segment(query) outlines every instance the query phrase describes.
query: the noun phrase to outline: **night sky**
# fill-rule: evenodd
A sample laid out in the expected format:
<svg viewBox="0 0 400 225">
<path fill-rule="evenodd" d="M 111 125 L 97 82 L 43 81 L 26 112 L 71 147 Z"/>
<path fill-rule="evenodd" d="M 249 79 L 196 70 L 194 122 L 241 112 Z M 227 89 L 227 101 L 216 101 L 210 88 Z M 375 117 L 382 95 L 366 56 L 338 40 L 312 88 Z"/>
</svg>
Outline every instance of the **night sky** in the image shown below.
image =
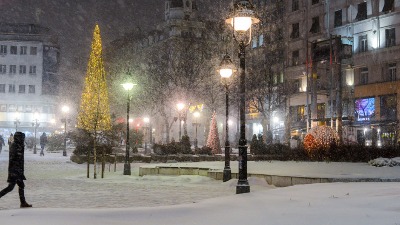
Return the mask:
<svg viewBox="0 0 400 225">
<path fill-rule="evenodd" d="M 90 53 L 90 46 L 95 22 L 99 23 L 103 42 L 103 48 L 107 48 L 109 42 L 138 27 L 145 31 L 151 30 L 158 24 L 164 20 L 164 0 L 0 0 L 0 22 L 13 23 L 33 23 L 48 27 L 59 37 L 59 42 L 61 50 L 61 65 L 60 72 L 62 79 L 62 92 L 74 91 L 70 87 L 71 82 L 75 84 L 81 84 L 85 73 L 88 57 Z M 231 0 L 198 0 L 198 6 L 201 13 L 208 12 L 208 3 L 211 2 L 215 5 L 212 8 L 223 5 Z"/>
</svg>

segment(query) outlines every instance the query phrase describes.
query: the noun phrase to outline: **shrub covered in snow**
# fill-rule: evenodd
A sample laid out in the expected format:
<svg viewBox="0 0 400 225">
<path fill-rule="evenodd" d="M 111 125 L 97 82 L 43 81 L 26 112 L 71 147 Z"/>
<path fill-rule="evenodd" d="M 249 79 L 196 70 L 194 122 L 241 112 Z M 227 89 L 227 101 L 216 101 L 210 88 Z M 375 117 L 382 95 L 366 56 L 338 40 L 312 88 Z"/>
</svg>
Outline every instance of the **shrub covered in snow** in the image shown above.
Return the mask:
<svg viewBox="0 0 400 225">
<path fill-rule="evenodd" d="M 377 158 L 369 161 L 368 163 L 373 166 L 380 167 L 388 166 L 391 167 L 396 166 L 400 166 L 400 157 L 395 157 L 397 158 Z"/>
</svg>

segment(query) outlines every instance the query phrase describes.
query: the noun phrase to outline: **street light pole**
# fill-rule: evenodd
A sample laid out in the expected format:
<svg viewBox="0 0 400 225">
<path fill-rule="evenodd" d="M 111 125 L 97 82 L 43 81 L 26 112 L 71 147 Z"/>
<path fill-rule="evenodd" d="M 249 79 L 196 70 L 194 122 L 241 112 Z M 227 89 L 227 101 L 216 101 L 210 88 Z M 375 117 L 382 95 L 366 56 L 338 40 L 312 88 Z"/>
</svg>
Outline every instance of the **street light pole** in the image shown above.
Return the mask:
<svg viewBox="0 0 400 225">
<path fill-rule="evenodd" d="M 200 116 L 200 112 L 196 110 L 193 114 L 195 118 L 195 122 L 193 124 L 195 127 L 195 139 L 194 143 L 195 145 L 195 149 L 199 148 L 198 147 L 198 137 L 197 139 L 198 133 L 198 127 L 200 124 L 198 122 L 198 117 Z"/>
<path fill-rule="evenodd" d="M 131 167 L 129 157 L 129 151 L 130 147 L 129 140 L 129 120 L 130 102 L 130 90 L 133 88 L 134 84 L 132 83 L 124 83 L 126 84 L 122 84 L 124 88 L 127 92 L 127 106 L 126 125 L 126 130 L 127 134 L 126 139 L 126 150 L 125 157 L 124 170 L 123 175 L 131 175 Z"/>
<path fill-rule="evenodd" d="M 20 123 L 20 119 L 19 121 L 20 115 L 20 114 L 17 110 L 15 117 L 15 122 L 14 120 L 15 128 L 16 131 L 14 132 L 18 132 L 18 126 Z"/>
<path fill-rule="evenodd" d="M 39 125 L 38 122 L 38 116 L 37 111 L 34 115 L 35 118 L 34 119 L 35 122 L 33 123 L 34 129 L 34 149 L 33 153 L 36 154 L 37 154 L 37 146 L 36 148 L 37 142 L 37 129 Z"/>
<path fill-rule="evenodd" d="M 228 123 L 229 119 L 229 91 L 228 80 L 236 70 L 235 67 L 232 62 L 230 57 L 227 53 L 221 62 L 219 70 L 219 72 L 223 81 L 225 89 L 226 99 L 226 107 L 225 136 L 225 163 L 223 173 L 223 182 L 229 181 L 231 178 L 230 157 L 230 152 L 229 131 L 229 127 Z"/>
<path fill-rule="evenodd" d="M 146 124 L 146 126 L 144 126 L 144 139 L 143 137 L 145 144 L 145 154 L 147 154 L 147 136 L 146 138 L 147 134 L 146 136 L 147 133 L 150 129 L 149 125 L 150 119 L 147 117 L 146 116 L 143 120 L 144 124 Z"/>
<path fill-rule="evenodd" d="M 64 106 L 63 105 L 62 110 L 65 116 L 64 121 L 64 143 L 63 156 L 67 156 L 67 151 L 66 153 L 67 145 L 67 114 L 69 110 L 69 107 L 68 106 Z"/>
<path fill-rule="evenodd" d="M 225 21 L 232 25 L 234 31 L 233 34 L 234 39 L 239 43 L 239 48 L 240 70 L 239 91 L 240 99 L 239 103 L 240 123 L 239 153 L 238 162 L 239 160 L 239 177 L 238 182 L 236 188 L 236 194 L 246 193 L 250 192 L 250 187 L 247 178 L 247 143 L 245 133 L 245 64 L 245 48 L 250 44 L 251 40 L 251 25 L 259 22 L 259 19 L 255 18 L 254 8 L 250 1 L 238 0 L 234 3 L 233 16 Z"/>
<path fill-rule="evenodd" d="M 184 103 L 178 103 L 177 105 L 178 111 L 179 115 L 178 113 L 179 125 L 179 142 L 181 142 L 181 136 L 182 138 L 181 134 L 182 118 L 182 110 L 184 109 L 185 105 Z"/>
</svg>

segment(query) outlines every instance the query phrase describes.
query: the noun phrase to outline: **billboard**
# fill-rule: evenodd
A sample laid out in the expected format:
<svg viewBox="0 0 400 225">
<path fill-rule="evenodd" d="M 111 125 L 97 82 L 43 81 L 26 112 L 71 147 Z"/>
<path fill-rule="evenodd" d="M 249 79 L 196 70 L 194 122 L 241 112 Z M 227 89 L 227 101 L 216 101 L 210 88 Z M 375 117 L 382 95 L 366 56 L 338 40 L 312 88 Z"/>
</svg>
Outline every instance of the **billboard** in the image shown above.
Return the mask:
<svg viewBox="0 0 400 225">
<path fill-rule="evenodd" d="M 356 121 L 370 121 L 375 115 L 375 99 L 373 98 L 362 98 L 360 99 L 356 99 L 355 102 L 355 115 Z"/>
</svg>

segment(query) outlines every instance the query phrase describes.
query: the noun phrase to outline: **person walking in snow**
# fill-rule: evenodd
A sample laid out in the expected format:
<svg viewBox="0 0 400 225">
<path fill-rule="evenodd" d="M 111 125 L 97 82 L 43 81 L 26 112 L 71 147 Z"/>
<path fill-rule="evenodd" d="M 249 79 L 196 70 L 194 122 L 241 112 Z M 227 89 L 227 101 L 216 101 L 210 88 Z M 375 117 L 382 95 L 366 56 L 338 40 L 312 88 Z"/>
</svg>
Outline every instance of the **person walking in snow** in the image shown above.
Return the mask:
<svg viewBox="0 0 400 225">
<path fill-rule="evenodd" d="M 9 139 L 8 137 L 8 142 L 9 148 L 10 148 L 13 141 L 14 141 L 13 135 L 11 132 Z"/>
<path fill-rule="evenodd" d="M 25 199 L 24 192 L 25 185 L 23 180 L 26 180 L 24 173 L 24 146 L 25 134 L 21 132 L 16 132 L 14 136 L 14 140 L 10 147 L 9 154 L 9 158 L 8 177 L 7 182 L 10 184 L 0 192 L 0 198 L 10 192 L 14 189 L 15 185 L 18 185 L 19 189 L 20 205 L 21 208 L 25 208 L 32 207 L 32 205 L 27 203 Z"/>
<path fill-rule="evenodd" d="M 43 133 L 40 137 L 40 143 L 41 149 L 40 156 L 44 156 L 44 151 L 45 145 L 46 145 L 48 141 L 47 138 L 46 133 Z"/>
<path fill-rule="evenodd" d="M 2 150 L 2 147 L 5 146 L 5 141 L 2 135 L 0 135 L 0 154 Z"/>
</svg>

